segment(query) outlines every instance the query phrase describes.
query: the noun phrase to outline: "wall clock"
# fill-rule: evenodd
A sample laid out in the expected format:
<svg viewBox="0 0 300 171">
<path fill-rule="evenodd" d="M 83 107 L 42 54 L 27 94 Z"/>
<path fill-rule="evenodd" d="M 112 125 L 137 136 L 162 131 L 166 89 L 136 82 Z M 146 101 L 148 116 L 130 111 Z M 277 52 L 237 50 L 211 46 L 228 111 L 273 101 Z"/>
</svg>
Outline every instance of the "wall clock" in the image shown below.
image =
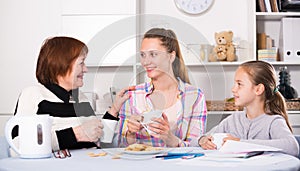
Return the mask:
<svg viewBox="0 0 300 171">
<path fill-rule="evenodd" d="M 200 14 L 208 10 L 212 5 L 214 0 L 174 0 L 175 3 L 177 8 L 182 11 L 188 14 L 190 14 L 195 15 Z"/>
</svg>

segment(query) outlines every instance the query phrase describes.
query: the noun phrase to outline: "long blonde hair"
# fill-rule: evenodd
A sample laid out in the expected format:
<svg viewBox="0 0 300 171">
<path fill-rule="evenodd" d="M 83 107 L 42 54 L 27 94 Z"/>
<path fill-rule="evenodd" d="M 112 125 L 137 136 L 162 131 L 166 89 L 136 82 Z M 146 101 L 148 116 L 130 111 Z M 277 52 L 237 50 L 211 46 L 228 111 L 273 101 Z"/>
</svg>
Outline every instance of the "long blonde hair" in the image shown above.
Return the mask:
<svg viewBox="0 0 300 171">
<path fill-rule="evenodd" d="M 170 53 L 174 51 L 176 53 L 176 57 L 173 63 L 172 62 L 172 67 L 174 75 L 177 79 L 178 76 L 183 82 L 190 83 L 189 77 L 188 75 L 186 66 L 185 66 L 181 51 L 179 45 L 176 34 L 171 30 L 167 30 L 163 28 L 153 28 L 151 29 L 145 33 L 143 39 L 148 38 L 157 38 L 161 40 L 162 44 L 162 46 L 166 47 L 167 51 Z"/>
<path fill-rule="evenodd" d="M 286 105 L 285 100 L 281 93 L 278 90 L 276 84 L 276 73 L 274 67 L 270 64 L 266 62 L 262 61 L 249 61 L 240 65 L 240 67 L 244 69 L 247 73 L 249 76 L 253 84 L 257 85 L 259 84 L 263 84 L 265 88 L 264 95 L 264 109 L 266 114 L 273 115 L 280 115 L 285 119 L 288 126 L 292 133 L 292 128 L 288 120 L 288 115 L 286 109 Z"/>
</svg>

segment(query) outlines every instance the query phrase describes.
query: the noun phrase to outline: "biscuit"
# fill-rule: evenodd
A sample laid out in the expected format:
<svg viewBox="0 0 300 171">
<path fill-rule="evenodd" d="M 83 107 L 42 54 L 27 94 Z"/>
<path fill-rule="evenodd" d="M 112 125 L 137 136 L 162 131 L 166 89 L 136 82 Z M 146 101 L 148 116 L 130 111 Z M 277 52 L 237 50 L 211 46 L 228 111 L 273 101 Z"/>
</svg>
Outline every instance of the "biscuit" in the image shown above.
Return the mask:
<svg viewBox="0 0 300 171">
<path fill-rule="evenodd" d="M 149 151 L 162 150 L 162 148 L 160 147 L 153 147 L 148 145 L 142 144 L 132 144 L 125 148 L 125 151 Z"/>
</svg>

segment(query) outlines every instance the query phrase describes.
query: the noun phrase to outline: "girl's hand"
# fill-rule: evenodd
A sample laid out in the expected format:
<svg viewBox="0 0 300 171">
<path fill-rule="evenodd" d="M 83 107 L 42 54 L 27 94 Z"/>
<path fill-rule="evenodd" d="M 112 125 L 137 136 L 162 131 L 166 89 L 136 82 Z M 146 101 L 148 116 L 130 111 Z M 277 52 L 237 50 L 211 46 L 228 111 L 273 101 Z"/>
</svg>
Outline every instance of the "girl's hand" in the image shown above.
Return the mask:
<svg viewBox="0 0 300 171">
<path fill-rule="evenodd" d="M 148 129 L 152 131 L 151 135 L 156 138 L 162 139 L 166 144 L 167 146 L 172 147 L 178 147 L 179 145 L 179 141 L 178 137 L 177 137 L 172 133 L 171 132 L 169 122 L 167 117 L 165 113 L 164 114 L 163 112 L 162 117 L 151 120 L 154 122 L 148 124 Z"/>
<path fill-rule="evenodd" d="M 136 142 L 136 132 L 140 131 L 143 128 L 141 124 L 140 123 L 140 122 L 142 118 L 141 116 L 137 115 L 131 115 L 128 121 L 127 126 L 126 139 L 128 144 L 132 144 Z"/>
<path fill-rule="evenodd" d="M 226 135 L 228 136 L 223 139 L 224 141 L 223 145 L 227 140 L 241 141 L 240 140 L 240 138 L 235 137 L 229 134 Z"/>
<path fill-rule="evenodd" d="M 135 136 L 135 133 L 139 131 L 143 128 L 140 122 L 142 120 L 142 116 L 136 115 L 131 115 L 128 121 L 127 128 L 128 126 L 128 133 L 130 134 L 134 134 Z"/>
<path fill-rule="evenodd" d="M 199 141 L 199 146 L 203 148 L 205 150 L 214 150 L 218 147 L 212 142 L 213 138 L 211 135 L 207 135 L 209 136 L 202 136 Z"/>
</svg>

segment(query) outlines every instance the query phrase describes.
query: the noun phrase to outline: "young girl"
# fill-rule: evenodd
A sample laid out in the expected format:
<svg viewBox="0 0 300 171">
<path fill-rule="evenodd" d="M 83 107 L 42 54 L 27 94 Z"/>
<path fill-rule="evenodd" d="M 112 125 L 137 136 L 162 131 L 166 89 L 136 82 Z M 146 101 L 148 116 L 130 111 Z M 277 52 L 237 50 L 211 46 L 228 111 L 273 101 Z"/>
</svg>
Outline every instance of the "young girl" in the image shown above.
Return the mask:
<svg viewBox="0 0 300 171">
<path fill-rule="evenodd" d="M 228 137 L 224 138 L 224 142 L 227 140 L 232 140 L 241 141 L 280 148 L 285 153 L 295 156 L 297 156 L 299 152 L 299 147 L 297 142 L 292 133 L 292 129 L 289 123 L 284 98 L 278 90 L 276 86 L 276 75 L 273 66 L 266 62 L 260 61 L 249 61 L 240 65 L 236 71 L 234 83 L 232 90 L 235 100 L 235 105 L 245 107 L 244 111 L 232 115 L 223 120 L 217 127 L 206 134 L 209 136 L 202 136 L 199 141 L 199 145 L 204 149 L 216 149 L 216 145 L 212 141 L 212 136 L 209 134 L 216 133 L 228 133 Z"/>
<path fill-rule="evenodd" d="M 140 57 L 141 63 L 151 81 L 136 86 L 134 91 L 129 91 L 130 99 L 126 101 L 120 111 L 120 127 L 119 136 L 120 146 L 126 146 L 135 143 L 146 144 L 154 146 L 166 146 L 170 147 L 187 146 L 198 146 L 198 137 L 204 134 L 206 121 L 206 105 L 204 95 L 200 89 L 189 84 L 189 80 L 187 72 L 180 50 L 178 41 L 175 34 L 172 30 L 168 30 L 161 28 L 154 28 L 147 31 L 143 38 L 140 51 Z M 150 133 L 144 129 L 139 121 L 141 121 L 141 116 L 145 113 L 154 110 L 160 110 L 163 112 L 162 117 L 155 119 L 155 122 L 148 125 Z"/>
</svg>

